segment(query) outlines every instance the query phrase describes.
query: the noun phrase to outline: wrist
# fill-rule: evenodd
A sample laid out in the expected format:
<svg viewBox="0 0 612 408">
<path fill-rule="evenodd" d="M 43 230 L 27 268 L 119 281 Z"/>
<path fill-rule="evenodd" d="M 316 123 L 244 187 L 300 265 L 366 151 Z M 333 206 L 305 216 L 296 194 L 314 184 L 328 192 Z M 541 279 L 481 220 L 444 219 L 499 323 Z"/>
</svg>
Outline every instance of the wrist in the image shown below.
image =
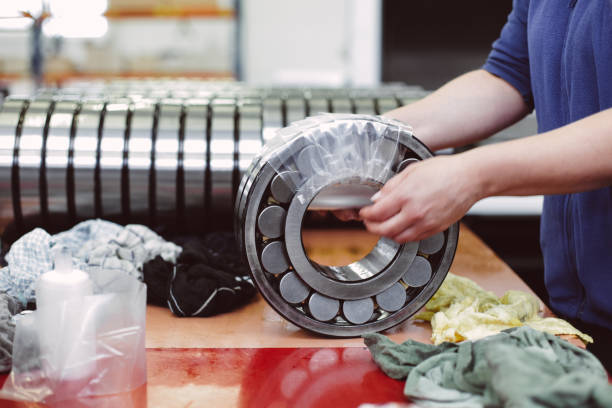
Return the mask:
<svg viewBox="0 0 612 408">
<path fill-rule="evenodd" d="M 467 193 L 474 203 L 489 196 L 496 195 L 495 186 L 496 179 L 495 172 L 489 164 L 486 155 L 482 154 L 479 147 L 466 152 L 456 155 L 456 159 L 459 161 L 462 168 L 462 177 L 464 181 L 463 185 Z"/>
</svg>

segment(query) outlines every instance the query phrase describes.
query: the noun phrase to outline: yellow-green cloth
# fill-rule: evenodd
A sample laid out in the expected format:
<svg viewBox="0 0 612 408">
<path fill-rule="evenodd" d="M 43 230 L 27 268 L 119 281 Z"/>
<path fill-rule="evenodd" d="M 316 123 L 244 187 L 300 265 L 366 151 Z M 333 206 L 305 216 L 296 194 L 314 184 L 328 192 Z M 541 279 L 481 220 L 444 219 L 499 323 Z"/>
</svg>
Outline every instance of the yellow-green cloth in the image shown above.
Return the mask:
<svg viewBox="0 0 612 408">
<path fill-rule="evenodd" d="M 398 345 L 381 334 L 366 334 L 364 339 L 375 361 L 388 376 L 397 379 L 406 379 L 404 395 L 421 406 L 453 408 L 510 407 L 533 408 L 556 407 L 612 407 L 612 386 L 608 384 L 607 374 L 600 362 L 589 352 L 553 335 L 524 326 L 509 329 L 483 339 L 458 343 L 445 342 L 438 345 L 425 344 L 410 340 Z"/>
<path fill-rule="evenodd" d="M 449 273 L 440 288 L 428 302 L 424 310 L 415 316 L 415 318 L 430 321 L 432 326 L 432 343 L 437 344 L 447 341 L 454 342 L 458 341 L 479 339 L 508 328 L 526 325 L 535 329 L 558 335 L 563 334 L 576 335 L 586 343 L 592 343 L 593 339 L 575 328 L 569 323 L 562 319 L 550 317 L 544 318 L 539 315 L 540 307 L 540 301 L 533 295 L 524 291 L 509 290 L 500 298 L 491 292 L 483 289 L 472 280 Z"/>
</svg>

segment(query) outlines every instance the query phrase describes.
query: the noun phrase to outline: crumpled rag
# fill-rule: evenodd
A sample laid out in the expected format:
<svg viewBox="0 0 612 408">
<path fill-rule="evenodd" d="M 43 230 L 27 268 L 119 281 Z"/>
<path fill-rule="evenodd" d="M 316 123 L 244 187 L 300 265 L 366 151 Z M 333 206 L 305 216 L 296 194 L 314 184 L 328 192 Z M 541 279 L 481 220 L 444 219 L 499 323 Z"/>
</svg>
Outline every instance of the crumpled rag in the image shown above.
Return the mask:
<svg viewBox="0 0 612 408">
<path fill-rule="evenodd" d="M 94 291 L 100 291 L 118 271 L 142 280 L 142 270 L 143 264 L 159 255 L 166 261 L 174 262 L 181 251 L 180 247 L 165 240 L 147 227 L 140 225 L 128 225 L 124 227 L 111 222 L 97 219 L 82 222 L 69 230 L 52 236 L 42 229 L 37 228 L 24 235 L 12 245 L 6 257 L 8 265 L 0 270 L 0 292 L 5 292 L 17 299 L 24 306 L 35 300 L 35 283 L 41 274 L 53 269 L 53 248 L 59 245 L 68 248 L 73 258 L 73 267 L 89 273 L 94 285 Z"/>
<path fill-rule="evenodd" d="M 228 232 L 208 233 L 204 238 L 178 238 L 174 240 L 184 248 L 176 264 L 164 261 L 160 256 L 144 264 L 144 280 L 147 285 L 147 295 L 149 303 L 167 307 L 176 315 L 182 317 L 205 317 L 228 312 L 250 301 L 257 291 L 250 277 L 248 266 L 244 263 L 236 246 L 233 234 Z"/>
<path fill-rule="evenodd" d="M 426 344 L 410 340 L 398 345 L 381 334 L 364 334 L 364 339 L 375 361 L 386 374 L 395 379 L 406 379 L 404 394 L 420 406 L 453 408 L 508 407 L 534 408 L 555 407 L 612 407 L 612 386 L 602 365 L 591 353 L 553 335 L 524 326 L 505 330 L 497 334 L 475 341 L 466 341 L 459 343 L 444 342 L 438 345 Z"/>
<path fill-rule="evenodd" d="M 509 290 L 500 299 L 493 293 L 482 288 L 473 281 L 467 278 L 448 273 L 440 288 L 427 303 L 423 311 L 414 316 L 414 318 L 430 321 L 432 328 L 432 343 L 437 344 L 447 341 L 454 342 L 466 340 L 473 340 L 497 333 L 505 329 L 526 325 L 538 330 L 558 335 L 563 334 L 576 335 L 586 343 L 593 343 L 593 338 L 575 328 L 568 322 L 559 318 L 551 317 L 544 318 L 539 315 L 540 309 L 540 301 L 533 295 L 524 291 Z"/>
</svg>

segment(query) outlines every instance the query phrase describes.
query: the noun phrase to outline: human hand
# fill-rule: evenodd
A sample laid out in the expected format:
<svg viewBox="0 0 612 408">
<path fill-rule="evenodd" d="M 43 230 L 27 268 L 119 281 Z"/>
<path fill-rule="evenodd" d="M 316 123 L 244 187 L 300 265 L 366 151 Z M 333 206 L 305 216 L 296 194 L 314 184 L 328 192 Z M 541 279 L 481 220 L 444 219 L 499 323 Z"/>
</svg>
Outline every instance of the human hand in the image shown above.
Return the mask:
<svg viewBox="0 0 612 408">
<path fill-rule="evenodd" d="M 421 240 L 446 229 L 453 223 L 459 220 L 476 201 L 481 198 L 478 183 L 469 163 L 457 155 L 434 157 L 411 165 L 388 181 L 372 199 L 374 204 L 361 209 L 360 214 L 367 229 L 372 233 L 390 238 L 399 243 Z"/>
</svg>

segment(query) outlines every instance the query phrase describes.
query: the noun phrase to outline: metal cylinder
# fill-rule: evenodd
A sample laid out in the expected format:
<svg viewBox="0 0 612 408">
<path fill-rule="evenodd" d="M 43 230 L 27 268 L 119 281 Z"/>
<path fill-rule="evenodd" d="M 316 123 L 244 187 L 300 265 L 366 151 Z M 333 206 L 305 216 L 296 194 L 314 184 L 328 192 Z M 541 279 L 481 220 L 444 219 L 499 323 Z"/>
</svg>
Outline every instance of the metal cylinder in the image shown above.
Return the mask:
<svg viewBox="0 0 612 408">
<path fill-rule="evenodd" d="M 181 231 L 194 232 L 215 229 L 227 229 L 233 219 L 232 211 L 242 196 L 240 182 L 264 144 L 281 128 L 318 112 L 338 111 L 371 113 L 384 100 L 391 101 L 390 108 L 397 106 L 395 95 L 408 87 L 385 86 L 369 89 L 291 88 L 254 88 L 241 83 L 198 80 L 127 80 L 72 82 L 62 89 L 46 89 L 28 97 L 7 97 L 0 107 L 0 186 L 4 193 L 0 198 L 0 218 L 14 221 L 16 237 L 32 227 L 39 226 L 58 231 L 84 219 L 99 217 L 123 223 L 138 222 L 155 227 L 168 225 Z M 275 182 L 273 189 L 281 200 L 283 185 Z"/>
</svg>

